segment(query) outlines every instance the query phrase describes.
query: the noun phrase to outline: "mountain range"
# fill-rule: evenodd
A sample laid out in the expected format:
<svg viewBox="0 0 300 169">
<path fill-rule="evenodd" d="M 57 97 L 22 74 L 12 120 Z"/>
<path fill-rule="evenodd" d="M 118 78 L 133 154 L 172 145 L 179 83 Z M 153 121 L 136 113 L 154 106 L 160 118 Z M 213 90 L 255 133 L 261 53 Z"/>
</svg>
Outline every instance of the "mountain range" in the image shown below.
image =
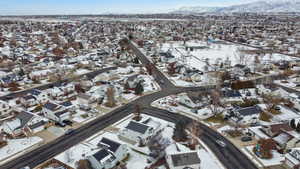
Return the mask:
<svg viewBox="0 0 300 169">
<path fill-rule="evenodd" d="M 224 7 L 206 7 L 200 6 L 182 7 L 171 12 L 172 13 L 181 14 L 185 14 L 206 13 L 240 13 L 244 12 L 255 13 L 261 13 L 292 12 L 300 12 L 300 0 L 268 0 L 266 1 L 257 1 L 249 3 Z"/>
</svg>

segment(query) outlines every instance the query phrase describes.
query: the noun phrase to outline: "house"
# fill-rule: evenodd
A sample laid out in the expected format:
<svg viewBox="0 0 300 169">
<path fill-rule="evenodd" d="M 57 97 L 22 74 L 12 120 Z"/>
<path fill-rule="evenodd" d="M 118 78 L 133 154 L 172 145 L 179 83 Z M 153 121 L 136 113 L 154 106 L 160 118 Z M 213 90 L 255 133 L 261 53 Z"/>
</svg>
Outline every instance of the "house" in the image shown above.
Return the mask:
<svg viewBox="0 0 300 169">
<path fill-rule="evenodd" d="M 29 107 L 34 106 L 38 104 L 39 104 L 39 103 L 38 99 L 34 96 L 30 94 L 26 95 L 22 97 L 19 99 L 21 104 L 25 107 Z"/>
<path fill-rule="evenodd" d="M 35 133 L 40 131 L 44 129 L 44 124 L 45 124 L 47 120 L 39 116 L 33 114 L 29 112 L 23 111 L 22 111 L 14 118 L 12 120 L 6 121 L 3 124 L 3 131 L 15 137 L 23 135 L 25 135 L 29 132 Z"/>
<path fill-rule="evenodd" d="M 167 157 L 167 161 L 170 169 L 200 169 L 200 165 L 201 161 L 199 157 L 197 152 L 182 152 L 184 153 L 180 153 L 168 154 Z"/>
<path fill-rule="evenodd" d="M 293 130 L 288 123 L 279 123 L 279 124 L 263 125 L 261 129 L 264 133 L 265 132 L 268 136 L 273 137 L 283 132 L 284 131 L 288 132 Z"/>
<path fill-rule="evenodd" d="M 122 139 L 129 140 L 129 142 L 138 143 L 139 145 L 143 145 L 147 144 L 149 140 L 159 132 L 161 124 L 159 122 L 153 121 L 151 118 L 149 121 L 149 119 L 143 122 L 131 121 L 130 121 L 127 126 L 123 129 L 121 131 L 118 136 Z"/>
<path fill-rule="evenodd" d="M 251 72 L 250 68 L 245 65 L 237 64 L 236 64 L 233 69 L 232 73 L 238 76 L 244 76 L 249 73 L 251 73 Z"/>
<path fill-rule="evenodd" d="M 284 164 L 287 164 L 285 165 L 292 169 L 300 169 L 300 149 L 298 148 L 294 148 L 292 149 L 291 150 L 291 151 L 285 154 L 285 159 Z"/>
<path fill-rule="evenodd" d="M 277 149 L 282 150 L 286 150 L 297 147 L 300 147 L 300 135 L 293 129 L 292 129 L 288 123 L 280 123 L 276 124 L 267 125 L 259 126 L 261 127 L 255 129 L 251 128 L 249 130 L 253 131 L 254 135 L 257 139 L 266 139 L 271 138 L 277 145 Z"/>
<path fill-rule="evenodd" d="M 63 96 L 64 95 L 64 91 L 60 88 L 58 87 L 54 87 L 51 89 L 49 89 L 52 97 L 54 98 L 58 98 Z"/>
<path fill-rule="evenodd" d="M 189 108 L 196 109 L 202 108 L 204 106 L 205 102 L 204 98 L 200 95 L 197 93 L 193 92 L 189 92 L 187 93 L 183 93 L 178 95 L 179 101 L 178 99 L 179 104 L 180 104 Z M 208 100 L 209 99 L 205 100 L 208 101 Z"/>
<path fill-rule="evenodd" d="M 56 86 L 55 86 L 51 89 L 49 89 L 52 97 L 59 100 L 63 100 L 74 97 L 77 93 L 75 91 L 75 85 L 71 83 L 67 83 L 69 84 L 64 84 Z"/>
<path fill-rule="evenodd" d="M 128 84 L 129 89 L 133 90 L 134 89 L 135 89 L 138 83 L 143 83 L 144 81 L 144 79 L 140 76 L 137 74 L 132 76 L 131 76 L 126 79 L 125 82 L 126 83 Z"/>
<path fill-rule="evenodd" d="M 7 102 L 0 100 L 0 118 L 3 118 L 9 116 L 13 109 L 12 108 Z"/>
<path fill-rule="evenodd" d="M 46 90 L 42 91 L 35 89 L 33 89 L 29 91 L 30 95 L 34 96 L 37 100 L 39 103 L 46 103 L 48 100 L 48 96 L 49 96 L 47 91 Z"/>
<path fill-rule="evenodd" d="M 70 110 L 71 111 L 75 111 L 76 109 L 75 105 L 73 105 L 71 101 L 66 101 L 59 104 L 64 107 L 66 109 Z"/>
<path fill-rule="evenodd" d="M 181 146 L 175 143 L 170 145 L 166 148 L 166 160 L 169 168 L 172 169 L 200 169 L 201 163 L 201 159 L 200 161 L 199 155 L 197 151 L 191 151 L 185 148 L 181 148 Z"/>
<path fill-rule="evenodd" d="M 6 75 L 1 77 L 0 80 L 0 85 L 1 85 L 5 87 L 7 87 L 11 84 L 21 79 L 20 78 L 18 75 L 17 75 L 13 73 L 8 74 Z"/>
<path fill-rule="evenodd" d="M 78 93 L 77 100 L 79 105 L 82 105 L 87 106 L 95 101 L 90 95 L 82 93 L 80 93 L 79 95 Z"/>
<path fill-rule="evenodd" d="M 170 53 L 172 52 L 167 51 L 169 52 L 161 52 L 159 53 L 161 61 L 161 62 L 166 63 L 171 63 L 176 61 L 176 60 L 175 56 Z"/>
<path fill-rule="evenodd" d="M 91 164 L 94 169 L 109 169 L 115 167 L 118 163 L 120 161 L 124 159 L 128 156 L 128 149 L 126 145 L 127 144 L 121 144 L 105 137 L 101 139 L 102 140 L 98 143 L 98 147 L 101 149 L 95 153 L 94 154 L 87 157 L 87 158 Z"/>
<path fill-rule="evenodd" d="M 69 121 L 71 115 L 69 110 L 64 106 L 49 102 L 43 106 L 42 111 L 46 117 L 52 120 L 61 124 L 63 124 L 67 121 Z"/>
<path fill-rule="evenodd" d="M 234 90 L 226 88 L 223 90 L 222 91 L 223 97 L 228 101 L 242 101 L 242 97 L 241 93 L 237 90 Z"/>
<path fill-rule="evenodd" d="M 256 106 L 250 106 L 252 107 L 238 108 L 233 108 L 233 110 L 229 110 L 230 112 L 226 116 L 231 122 L 241 124 L 252 124 L 257 122 L 262 111 L 260 107 Z"/>
</svg>

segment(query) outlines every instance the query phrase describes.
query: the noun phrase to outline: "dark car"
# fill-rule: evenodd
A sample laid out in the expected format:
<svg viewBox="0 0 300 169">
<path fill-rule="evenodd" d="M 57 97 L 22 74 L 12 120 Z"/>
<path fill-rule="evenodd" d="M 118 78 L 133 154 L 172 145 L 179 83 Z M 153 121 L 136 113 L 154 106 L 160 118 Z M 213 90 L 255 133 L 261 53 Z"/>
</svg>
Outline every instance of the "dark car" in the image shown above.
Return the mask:
<svg viewBox="0 0 300 169">
<path fill-rule="evenodd" d="M 76 130 L 72 129 L 69 129 L 64 133 L 67 135 L 71 134 Z"/>
<path fill-rule="evenodd" d="M 241 141 L 245 142 L 252 141 L 252 138 L 248 136 L 245 136 L 241 138 Z"/>
</svg>

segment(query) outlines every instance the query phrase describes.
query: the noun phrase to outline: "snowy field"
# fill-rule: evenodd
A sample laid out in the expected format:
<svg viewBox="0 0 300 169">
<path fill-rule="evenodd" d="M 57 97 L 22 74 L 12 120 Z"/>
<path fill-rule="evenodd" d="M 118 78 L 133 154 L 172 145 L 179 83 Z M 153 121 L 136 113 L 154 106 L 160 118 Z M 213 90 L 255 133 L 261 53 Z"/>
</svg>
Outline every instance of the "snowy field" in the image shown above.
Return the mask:
<svg viewBox="0 0 300 169">
<path fill-rule="evenodd" d="M 206 42 L 198 41 L 190 41 L 186 43 L 187 46 L 191 46 L 204 47 L 204 49 L 197 49 L 193 51 L 189 52 L 186 51 L 183 42 L 179 42 L 165 43 L 162 47 L 162 51 L 166 51 L 171 50 L 173 55 L 179 59 L 183 56 L 189 56 L 186 59 L 186 64 L 195 68 L 199 70 L 203 70 L 203 68 L 206 64 L 205 61 L 208 60 L 210 64 L 214 64 L 224 62 L 229 59 L 231 65 L 240 64 L 246 64 L 250 67 L 254 65 L 255 55 L 245 54 L 244 59 L 240 59 L 239 54 L 239 49 L 244 50 L 254 50 L 254 48 L 247 47 L 230 43 L 224 44 L 210 43 L 207 46 Z M 266 54 L 260 57 L 260 61 L 263 63 L 267 63 L 271 61 L 287 60 L 288 61 L 297 59 L 297 58 L 275 53 L 274 55 Z"/>
<path fill-rule="evenodd" d="M 16 139 L 8 140 L 8 145 L 7 145 L 0 149 L 0 161 L 7 159 L 16 155 L 19 153 L 24 152 L 29 148 L 42 142 L 43 140 L 39 137 L 30 137 L 28 138 Z"/>
</svg>

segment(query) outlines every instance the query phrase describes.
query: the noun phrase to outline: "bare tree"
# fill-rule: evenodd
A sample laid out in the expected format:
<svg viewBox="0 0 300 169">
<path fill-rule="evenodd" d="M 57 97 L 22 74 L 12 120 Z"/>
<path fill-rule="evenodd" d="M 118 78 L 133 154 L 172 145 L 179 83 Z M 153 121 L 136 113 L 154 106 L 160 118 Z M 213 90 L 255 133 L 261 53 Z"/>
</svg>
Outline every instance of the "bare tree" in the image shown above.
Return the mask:
<svg viewBox="0 0 300 169">
<path fill-rule="evenodd" d="M 77 163 L 77 169 L 92 169 L 91 163 L 87 160 L 79 160 Z"/>
<path fill-rule="evenodd" d="M 220 91 L 216 89 L 217 90 L 213 90 L 210 95 L 211 103 L 208 107 L 209 107 L 209 108 L 213 114 L 214 115 L 216 115 L 221 112 L 218 111 L 220 111 L 220 107 L 224 107 L 223 106 L 221 102 L 221 95 Z"/>
<path fill-rule="evenodd" d="M 191 149 L 193 149 L 194 150 L 199 143 L 198 139 L 200 138 L 198 137 L 202 137 L 201 136 L 203 132 L 203 131 L 200 127 L 198 122 L 194 120 L 191 124 L 188 129 L 190 133 L 190 145 Z"/>
<path fill-rule="evenodd" d="M 115 97 L 115 91 L 113 87 L 109 87 L 106 92 L 107 96 L 107 101 L 106 106 L 109 107 L 115 107 L 116 106 Z"/>
<path fill-rule="evenodd" d="M 239 63 L 239 64 L 246 65 L 247 61 L 248 63 L 249 57 L 251 55 L 246 55 L 245 50 L 243 47 L 239 47 L 235 53 L 234 54 L 235 57 Z"/>
<path fill-rule="evenodd" d="M 136 105 L 135 108 L 134 115 L 133 119 L 137 121 L 140 121 L 142 117 L 141 116 L 141 109 L 139 105 Z"/>
</svg>

